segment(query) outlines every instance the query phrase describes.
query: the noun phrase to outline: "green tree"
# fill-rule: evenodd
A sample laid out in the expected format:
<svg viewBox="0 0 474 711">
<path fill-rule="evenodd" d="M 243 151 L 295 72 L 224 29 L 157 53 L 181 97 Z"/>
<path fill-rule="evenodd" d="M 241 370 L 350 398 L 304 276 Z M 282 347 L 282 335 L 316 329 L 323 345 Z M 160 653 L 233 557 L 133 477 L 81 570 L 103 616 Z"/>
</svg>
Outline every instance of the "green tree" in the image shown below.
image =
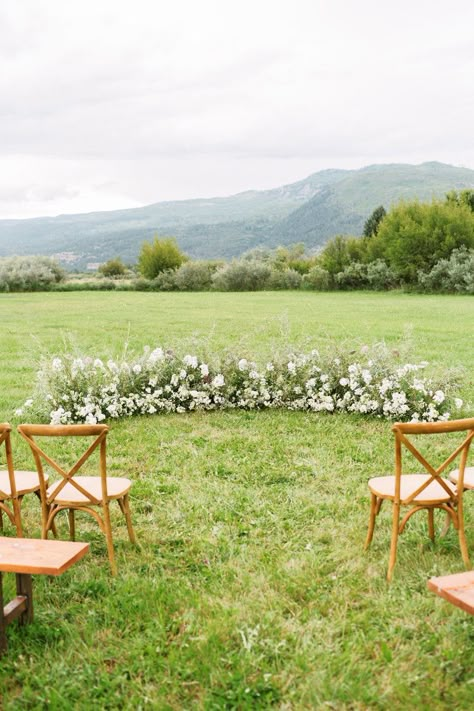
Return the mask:
<svg viewBox="0 0 474 711">
<path fill-rule="evenodd" d="M 98 271 L 106 277 L 112 277 L 123 276 L 126 272 L 126 266 L 122 261 L 120 257 L 116 257 L 107 261 L 99 266 Z"/>
<path fill-rule="evenodd" d="M 370 258 L 382 257 L 406 283 L 416 283 L 418 271 L 430 271 L 437 261 L 449 257 L 454 249 L 464 246 L 468 248 L 474 247 L 474 213 L 465 205 L 450 201 L 434 200 L 430 203 L 412 202 L 402 202 L 392 207 L 380 225 L 377 235 L 370 240 Z"/>
<path fill-rule="evenodd" d="M 320 266 L 334 276 L 338 273 L 343 271 L 347 266 L 353 262 L 362 262 L 366 261 L 366 247 L 362 238 L 340 235 L 338 235 L 327 242 L 319 257 L 318 261 Z"/>
<path fill-rule="evenodd" d="M 364 227 L 363 232 L 364 237 L 369 238 L 377 234 L 380 224 L 386 214 L 385 208 L 381 205 L 375 209 L 365 223 Z"/>
<path fill-rule="evenodd" d="M 166 237 L 160 239 L 156 236 L 152 242 L 144 242 L 138 260 L 138 267 L 141 274 L 148 279 L 152 279 L 156 278 L 158 274 L 167 269 L 176 269 L 189 259 L 186 255 L 181 252 L 174 238 Z"/>
<path fill-rule="evenodd" d="M 470 210 L 474 212 L 474 189 L 464 189 L 459 192 L 455 190 L 450 191 L 446 196 L 447 203 L 453 203 L 459 205 L 463 205 L 467 206 Z"/>
</svg>

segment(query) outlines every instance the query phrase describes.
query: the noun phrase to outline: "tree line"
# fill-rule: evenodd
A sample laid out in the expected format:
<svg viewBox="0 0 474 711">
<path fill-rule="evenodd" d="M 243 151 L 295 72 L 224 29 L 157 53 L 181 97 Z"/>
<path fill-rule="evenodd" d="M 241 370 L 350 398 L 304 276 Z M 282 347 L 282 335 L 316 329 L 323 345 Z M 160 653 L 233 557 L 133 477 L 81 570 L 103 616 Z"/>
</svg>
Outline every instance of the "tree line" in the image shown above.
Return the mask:
<svg viewBox="0 0 474 711">
<path fill-rule="evenodd" d="M 267 289 L 299 289 L 330 290 L 407 288 L 417 290 L 474 293 L 474 189 L 448 192 L 444 199 L 434 199 L 430 202 L 401 201 L 387 210 L 379 205 L 367 219 L 361 236 L 336 235 L 317 253 L 307 253 L 303 243 L 273 249 L 258 247 L 231 261 L 215 260 L 193 260 L 183 253 L 174 237 L 157 237 L 143 244 L 135 268 L 127 267 L 119 257 L 107 261 L 98 268 L 103 278 L 95 283 L 74 284 L 66 282 L 62 270 L 48 258 L 18 257 L 0 259 L 0 290 L 69 289 L 77 288 L 202 291 L 206 290 L 239 291 Z"/>
</svg>

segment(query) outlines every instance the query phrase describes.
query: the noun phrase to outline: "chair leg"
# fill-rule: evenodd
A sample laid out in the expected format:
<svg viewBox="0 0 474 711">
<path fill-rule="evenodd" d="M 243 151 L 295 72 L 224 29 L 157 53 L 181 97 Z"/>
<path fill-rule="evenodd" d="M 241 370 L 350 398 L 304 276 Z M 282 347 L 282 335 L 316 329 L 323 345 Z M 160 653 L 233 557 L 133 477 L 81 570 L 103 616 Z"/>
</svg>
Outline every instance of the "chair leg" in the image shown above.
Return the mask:
<svg viewBox="0 0 474 711">
<path fill-rule="evenodd" d="M 0 531 L 3 531 L 4 526 L 3 525 L 3 513 L 1 508 L 0 511 Z"/>
<path fill-rule="evenodd" d="M 369 546 L 372 540 L 375 526 L 375 521 L 377 514 L 378 503 L 377 496 L 371 492 L 370 514 L 368 531 L 364 547 L 365 551 Z"/>
<path fill-rule="evenodd" d="M 427 513 L 428 511 L 428 526 L 429 538 L 430 538 L 433 543 L 435 539 L 434 518 L 434 512 L 433 508 L 428 508 Z"/>
<path fill-rule="evenodd" d="M 127 494 L 123 497 L 121 507 L 126 519 L 128 533 L 131 543 L 136 544 L 136 538 L 132 523 L 130 508 L 129 501 L 129 495 Z"/>
<path fill-rule="evenodd" d="M 458 522 L 458 528 L 459 542 L 462 556 L 464 564 L 467 569 L 471 569 L 471 563 L 469 558 L 469 554 L 465 535 L 464 526 L 463 508 L 462 497 L 458 502 L 457 512 Z"/>
<path fill-rule="evenodd" d="M 21 498 L 14 498 L 12 502 L 13 506 L 15 525 L 16 527 L 17 537 L 23 538 L 22 524 L 21 521 Z"/>
<path fill-rule="evenodd" d="M 392 532 L 390 552 L 389 565 L 387 575 L 387 579 L 389 583 L 391 581 L 396 560 L 397 546 L 399 531 L 399 526 L 400 504 L 394 502 L 392 512 L 393 517 L 392 524 Z"/>
<path fill-rule="evenodd" d="M 70 539 L 71 541 L 75 541 L 75 514 L 74 509 L 68 509 L 69 529 L 70 535 Z"/>
<path fill-rule="evenodd" d="M 114 551 L 111 526 L 109 506 L 108 502 L 103 504 L 103 516 L 107 547 L 109 560 L 111 568 L 112 575 L 117 575 L 117 569 L 115 561 Z"/>
</svg>

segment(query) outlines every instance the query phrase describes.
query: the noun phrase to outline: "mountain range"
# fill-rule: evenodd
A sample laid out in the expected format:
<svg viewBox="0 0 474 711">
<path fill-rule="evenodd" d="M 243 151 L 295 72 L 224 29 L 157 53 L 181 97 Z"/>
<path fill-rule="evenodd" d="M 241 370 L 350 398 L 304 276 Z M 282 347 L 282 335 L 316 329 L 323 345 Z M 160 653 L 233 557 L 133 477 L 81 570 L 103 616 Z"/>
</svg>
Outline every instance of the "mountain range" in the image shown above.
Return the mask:
<svg viewBox="0 0 474 711">
<path fill-rule="evenodd" d="M 84 269 L 118 255 L 129 264 L 135 262 L 142 243 L 157 234 L 176 237 L 180 248 L 193 258 L 231 258 L 257 246 L 273 247 L 303 241 L 310 250 L 318 249 L 334 234 L 361 234 L 365 220 L 377 206 L 382 205 L 387 209 L 395 202 L 404 199 L 430 200 L 434 197 L 442 197 L 451 189 L 474 188 L 474 170 L 429 161 L 419 165 L 398 164 L 374 165 L 356 170 L 325 170 L 317 172 L 300 181 L 269 190 L 244 192 L 227 197 L 160 202 L 143 207 L 123 210 L 17 220 L 0 220 L 0 255 L 21 254 L 54 255 L 70 269 Z"/>
</svg>

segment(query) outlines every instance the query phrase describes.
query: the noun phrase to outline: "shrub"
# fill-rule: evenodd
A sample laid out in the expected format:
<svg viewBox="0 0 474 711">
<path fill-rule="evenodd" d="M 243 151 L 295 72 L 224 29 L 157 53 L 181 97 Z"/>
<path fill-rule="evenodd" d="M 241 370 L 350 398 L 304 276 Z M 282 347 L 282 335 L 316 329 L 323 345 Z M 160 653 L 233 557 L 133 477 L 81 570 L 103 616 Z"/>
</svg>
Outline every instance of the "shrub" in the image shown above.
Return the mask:
<svg viewBox="0 0 474 711">
<path fill-rule="evenodd" d="M 282 271 L 272 270 L 268 282 L 268 288 L 272 290 L 290 290 L 299 289 L 301 286 L 303 277 L 299 271 L 291 268 Z"/>
<path fill-rule="evenodd" d="M 369 288 L 376 290 L 382 290 L 391 289 L 397 286 L 398 281 L 396 273 L 389 267 L 385 261 L 381 259 L 377 259 L 367 265 L 367 280 Z"/>
<path fill-rule="evenodd" d="M 161 271 L 151 283 L 151 289 L 155 291 L 172 291 L 177 290 L 176 277 L 176 269 L 168 269 Z"/>
<path fill-rule="evenodd" d="M 326 291 L 332 289 L 332 279 L 330 273 L 325 269 L 318 265 L 316 265 L 310 270 L 308 274 L 304 275 L 302 282 L 302 288 L 312 289 L 320 291 Z"/>
<path fill-rule="evenodd" d="M 423 290 L 434 291 L 454 292 L 474 294 L 474 250 L 460 249 L 453 251 L 449 259 L 440 259 L 428 273 L 419 272 L 418 277 L 418 284 Z"/>
<path fill-rule="evenodd" d="M 184 291 L 203 291 L 210 290 L 212 285 L 212 276 L 222 263 L 209 261 L 190 261 L 181 265 L 177 270 L 174 277 L 177 289 Z"/>
<path fill-rule="evenodd" d="M 403 202 L 391 208 L 382 221 L 377 234 L 368 241 L 368 249 L 372 258 L 382 257 L 406 283 L 416 283 L 418 271 L 429 272 L 440 259 L 448 259 L 454 249 L 464 246 L 468 248 L 474 247 L 474 214 L 467 205 L 448 201 L 435 200 L 431 203 Z"/>
<path fill-rule="evenodd" d="M 254 261 L 238 260 L 235 260 L 223 266 L 216 271 L 212 277 L 212 284 L 215 289 L 221 291 L 252 291 L 264 289 L 266 286 L 271 273 L 270 267 L 264 263 Z"/>
<path fill-rule="evenodd" d="M 367 273 L 367 265 L 360 262 L 354 262 L 346 266 L 344 270 L 336 274 L 335 279 L 337 285 L 341 290 L 360 289 L 367 288 L 368 284 Z"/>
<path fill-rule="evenodd" d="M 53 285 L 57 284 L 64 280 L 65 273 L 56 260 L 43 256 L 17 256 L 11 257 L 0 258 L 0 291 L 34 291 L 47 290 L 51 289 Z"/>
<path fill-rule="evenodd" d="M 175 238 L 161 238 L 155 237 L 152 243 L 148 242 L 144 242 L 138 260 L 138 267 L 141 274 L 148 279 L 155 279 L 160 272 L 171 269 L 177 269 L 183 262 L 187 261 L 187 257 L 180 251 Z"/>
<path fill-rule="evenodd" d="M 103 276 L 108 277 L 119 277 L 124 275 L 127 269 L 120 257 L 116 257 L 107 261 L 99 266 L 98 270 Z"/>
</svg>

